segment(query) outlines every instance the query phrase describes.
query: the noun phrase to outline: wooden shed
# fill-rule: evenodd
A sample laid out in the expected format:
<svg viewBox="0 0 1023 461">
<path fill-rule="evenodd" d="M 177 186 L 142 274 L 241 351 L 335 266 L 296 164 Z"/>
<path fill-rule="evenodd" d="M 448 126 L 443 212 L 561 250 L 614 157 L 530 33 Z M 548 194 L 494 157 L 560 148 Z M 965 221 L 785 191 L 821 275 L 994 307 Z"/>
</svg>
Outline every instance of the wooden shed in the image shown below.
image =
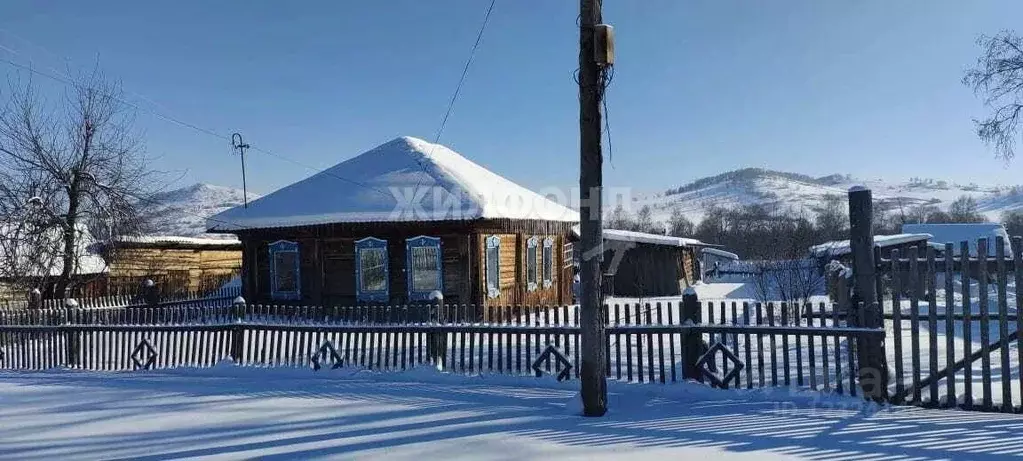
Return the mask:
<svg viewBox="0 0 1023 461">
<path fill-rule="evenodd" d="M 220 288 L 232 278 L 240 274 L 242 262 L 242 243 L 233 237 L 220 239 L 173 236 L 120 236 L 105 245 L 104 254 L 108 267 L 109 288 L 111 293 L 136 291 L 144 279 L 153 279 L 164 293 L 190 292 L 207 292 Z"/>
<path fill-rule="evenodd" d="M 603 294 L 608 296 L 631 297 L 679 296 L 685 288 L 701 279 L 698 255 L 701 248 L 707 246 L 698 240 L 632 231 L 612 229 L 603 229 L 604 253 L 601 265 L 603 276 Z"/>
<path fill-rule="evenodd" d="M 486 305 L 559 304 L 571 302 L 572 262 L 566 258 L 572 225 L 578 221 L 578 213 L 487 170 L 446 147 L 403 136 L 261 198 L 244 207 L 236 207 L 208 219 L 209 232 L 236 233 L 243 246 L 242 282 L 244 295 L 249 301 L 323 305 L 379 304 L 397 305 L 430 301 L 432 292 L 442 291 L 446 303 Z"/>
</svg>

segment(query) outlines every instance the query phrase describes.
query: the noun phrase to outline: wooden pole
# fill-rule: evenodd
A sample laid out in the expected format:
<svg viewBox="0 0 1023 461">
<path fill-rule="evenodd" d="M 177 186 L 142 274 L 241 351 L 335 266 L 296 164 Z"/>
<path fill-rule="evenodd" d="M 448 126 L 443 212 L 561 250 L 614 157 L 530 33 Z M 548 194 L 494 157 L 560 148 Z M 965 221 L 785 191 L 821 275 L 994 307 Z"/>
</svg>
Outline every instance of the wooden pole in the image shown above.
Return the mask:
<svg viewBox="0 0 1023 461">
<path fill-rule="evenodd" d="M 596 42 L 594 26 L 602 21 L 601 6 L 599 0 L 580 0 L 580 39 L 578 80 L 579 86 L 580 116 L 580 209 L 581 244 L 580 279 L 581 364 L 580 368 L 581 392 L 585 416 L 603 416 L 606 411 L 607 397 L 606 380 L 604 373 L 606 359 L 604 355 L 606 339 L 601 311 L 602 297 L 601 288 L 602 230 L 601 210 L 602 192 L 601 103 L 602 91 L 601 70 L 595 59 Z"/>
<path fill-rule="evenodd" d="M 872 195 L 870 190 L 862 187 L 854 187 L 849 190 L 850 244 L 853 262 L 854 289 L 852 309 L 847 317 L 851 325 L 869 328 L 882 328 L 884 319 L 875 284 L 875 263 L 873 247 L 872 218 Z M 864 397 L 880 402 L 887 400 L 888 374 L 883 337 L 862 337 L 858 340 L 857 357 L 859 363 L 858 372 L 860 384 Z"/>
</svg>

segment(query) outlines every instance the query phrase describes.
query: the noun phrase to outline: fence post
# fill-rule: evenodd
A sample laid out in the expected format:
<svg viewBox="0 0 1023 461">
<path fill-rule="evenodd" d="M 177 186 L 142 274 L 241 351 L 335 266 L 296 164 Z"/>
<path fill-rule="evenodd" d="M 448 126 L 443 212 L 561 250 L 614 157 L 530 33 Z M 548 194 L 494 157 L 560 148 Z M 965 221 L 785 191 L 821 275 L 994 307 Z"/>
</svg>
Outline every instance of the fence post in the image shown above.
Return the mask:
<svg viewBox="0 0 1023 461">
<path fill-rule="evenodd" d="M 142 288 L 143 292 L 143 297 L 145 304 L 149 307 L 156 307 L 159 303 L 159 294 L 155 282 L 151 279 L 144 280 Z"/>
<path fill-rule="evenodd" d="M 238 296 L 233 300 L 232 307 L 232 316 L 235 320 L 231 330 L 231 343 L 230 352 L 232 361 L 237 365 L 241 365 L 243 360 L 244 342 L 244 330 L 242 324 L 246 308 L 246 301 L 242 296 Z"/>
<path fill-rule="evenodd" d="M 68 331 L 66 334 L 66 351 L 67 366 L 72 367 L 79 363 L 79 353 L 81 341 L 81 331 Z M 74 298 L 67 298 L 64 303 L 65 313 L 65 317 L 68 319 L 66 323 L 71 326 L 71 318 L 79 319 L 78 311 L 79 303 Z"/>
<path fill-rule="evenodd" d="M 849 189 L 850 242 L 853 264 L 854 288 L 853 299 L 846 317 L 848 325 L 869 328 L 883 328 L 883 314 L 875 283 L 876 269 L 872 228 L 872 195 L 870 190 L 859 185 Z M 856 339 L 859 383 L 865 398 L 880 402 L 887 400 L 888 375 L 883 336 L 861 336 Z"/>
<path fill-rule="evenodd" d="M 444 370 L 447 345 L 447 333 L 429 333 L 427 343 L 428 355 L 431 359 L 438 370 Z M 437 310 L 437 323 L 442 324 L 446 321 L 445 317 L 444 298 L 443 293 L 439 291 L 434 291 L 430 294 L 431 302 Z"/>
<path fill-rule="evenodd" d="M 702 334 L 687 328 L 682 334 L 683 375 L 685 379 L 703 381 L 703 376 L 697 364 L 702 352 Z M 683 294 L 680 315 L 680 322 L 683 326 L 692 325 L 698 325 L 702 323 L 702 310 L 696 292 L 692 287 L 687 287 Z"/>
<path fill-rule="evenodd" d="M 38 309 L 42 308 L 42 296 L 41 291 L 37 288 L 33 288 L 28 294 L 28 305 L 29 309 Z"/>
</svg>

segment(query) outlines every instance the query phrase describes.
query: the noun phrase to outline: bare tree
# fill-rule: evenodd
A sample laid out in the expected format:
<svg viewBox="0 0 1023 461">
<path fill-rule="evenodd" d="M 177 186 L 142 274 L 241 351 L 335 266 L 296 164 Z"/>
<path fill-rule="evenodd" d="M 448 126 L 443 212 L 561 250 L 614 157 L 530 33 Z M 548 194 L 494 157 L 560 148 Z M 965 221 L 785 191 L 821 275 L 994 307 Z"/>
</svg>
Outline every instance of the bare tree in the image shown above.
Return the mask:
<svg viewBox="0 0 1023 461">
<path fill-rule="evenodd" d="M 668 224 L 668 233 L 673 236 L 680 237 L 692 237 L 695 232 L 695 224 L 685 216 L 680 208 L 674 208 Z"/>
<path fill-rule="evenodd" d="M 635 225 L 635 221 L 626 209 L 619 203 L 605 219 L 604 227 L 608 229 L 631 230 Z"/>
<path fill-rule="evenodd" d="M 994 148 L 996 155 L 1007 161 L 1013 159 L 1016 138 L 1020 135 L 1020 120 L 1023 109 L 1023 39 L 1013 31 L 1005 30 L 994 36 L 982 36 L 977 43 L 984 50 L 975 65 L 967 70 L 962 82 L 972 89 L 992 111 L 988 117 L 982 120 L 975 120 L 977 134 L 981 139 Z"/>
<path fill-rule="evenodd" d="M 1003 224 L 1009 236 L 1023 236 L 1023 211 L 1019 210 L 1011 210 L 1003 213 L 1001 219 Z"/>
<path fill-rule="evenodd" d="M 952 223 L 975 223 L 986 222 L 987 220 L 979 211 L 979 206 L 974 198 L 966 195 L 962 195 L 953 201 L 950 206 L 948 213 Z"/>
<path fill-rule="evenodd" d="M 0 203 L 0 217 L 8 226 L 22 227 L 37 235 L 54 236 L 59 243 L 56 253 L 58 271 L 53 276 L 54 291 L 59 297 L 73 290 L 85 234 L 89 226 L 102 221 L 111 232 L 134 234 L 142 227 L 139 210 L 149 197 L 154 174 L 147 169 L 140 142 L 133 130 L 134 115 L 126 110 L 119 86 L 105 81 L 96 73 L 85 76 L 72 84 L 57 104 L 50 105 L 34 91 L 32 84 L 11 83 L 6 103 L 0 110 Z M 20 238 L 19 245 L 37 246 L 37 242 Z M 51 248 L 36 247 L 33 251 L 51 251 Z"/>
</svg>

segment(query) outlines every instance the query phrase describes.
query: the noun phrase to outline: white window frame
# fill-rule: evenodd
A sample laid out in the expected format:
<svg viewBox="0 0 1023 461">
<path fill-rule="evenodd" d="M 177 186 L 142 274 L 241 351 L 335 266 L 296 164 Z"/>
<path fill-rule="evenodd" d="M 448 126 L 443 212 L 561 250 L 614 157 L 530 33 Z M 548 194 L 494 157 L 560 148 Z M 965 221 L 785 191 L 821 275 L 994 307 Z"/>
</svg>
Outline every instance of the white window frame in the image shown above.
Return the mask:
<svg viewBox="0 0 1023 461">
<path fill-rule="evenodd" d="M 550 288 L 553 284 L 554 273 L 553 245 L 554 241 L 551 237 L 546 237 L 543 242 L 543 246 L 541 254 L 541 266 L 543 282 L 543 287 L 546 289 Z M 547 260 L 550 259 L 550 264 L 548 268 Z"/>
<path fill-rule="evenodd" d="M 296 242 L 284 240 L 278 240 L 268 245 L 270 277 L 271 298 L 275 300 L 301 300 L 301 256 L 298 243 Z M 282 269 L 277 267 L 277 255 L 283 253 L 294 253 L 294 258 L 295 290 L 279 290 L 277 273 Z"/>
<path fill-rule="evenodd" d="M 498 235 L 489 235 L 485 240 L 484 262 L 485 272 L 485 283 L 487 290 L 487 296 L 492 299 L 500 296 L 501 292 L 500 280 L 501 276 L 500 269 L 500 250 L 501 240 Z M 493 263 L 495 269 L 493 275 L 491 269 L 491 249 L 496 249 L 496 259 Z M 493 284 L 491 284 L 491 276 L 493 276 Z"/>
<path fill-rule="evenodd" d="M 430 301 L 431 295 L 434 291 L 443 292 L 443 250 L 440 237 L 418 236 L 406 240 L 406 258 L 407 290 L 409 301 Z M 413 248 L 435 248 L 437 256 L 436 267 L 437 276 L 436 287 L 423 291 L 417 291 L 414 286 L 415 270 L 412 259 Z"/>
<path fill-rule="evenodd" d="M 538 280 L 540 277 L 540 269 L 538 266 L 537 261 L 539 254 L 539 242 L 538 237 L 534 236 L 527 240 L 525 259 L 526 261 L 526 266 L 525 275 L 527 282 L 527 291 L 531 292 L 537 290 L 538 286 Z M 529 271 L 532 267 L 532 273 Z"/>
<path fill-rule="evenodd" d="M 356 288 L 356 296 L 358 301 L 383 302 L 389 301 L 389 254 L 386 240 L 370 237 L 366 237 L 355 242 Z M 384 265 L 384 288 L 381 290 L 366 290 L 363 288 L 362 265 L 362 251 L 382 250 L 384 257 L 383 261 Z"/>
</svg>

